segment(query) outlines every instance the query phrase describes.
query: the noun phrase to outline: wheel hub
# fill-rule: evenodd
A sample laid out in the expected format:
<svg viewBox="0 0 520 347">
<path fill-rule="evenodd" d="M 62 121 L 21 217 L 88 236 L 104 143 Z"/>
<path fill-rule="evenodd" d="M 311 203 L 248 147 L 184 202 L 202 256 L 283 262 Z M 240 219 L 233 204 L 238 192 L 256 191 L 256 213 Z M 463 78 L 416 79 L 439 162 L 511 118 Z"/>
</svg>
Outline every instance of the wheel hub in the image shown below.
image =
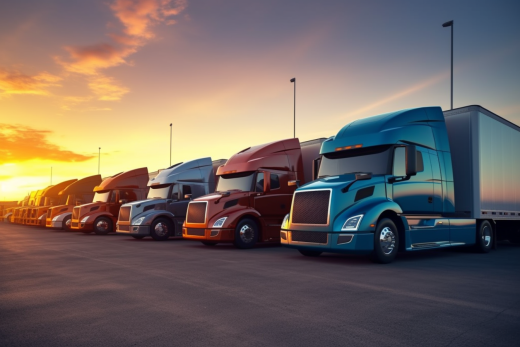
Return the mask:
<svg viewBox="0 0 520 347">
<path fill-rule="evenodd" d="M 489 226 L 486 225 L 483 229 L 482 231 L 482 235 L 483 245 L 488 248 L 491 242 L 491 231 L 489 227 Z"/>
<path fill-rule="evenodd" d="M 395 235 L 393 231 L 388 227 L 384 227 L 386 228 L 383 228 L 380 234 L 380 246 L 383 253 L 387 255 L 391 253 L 394 249 L 395 245 Z"/>
<path fill-rule="evenodd" d="M 246 224 L 240 230 L 240 236 L 241 240 L 245 243 L 250 243 L 253 241 L 255 234 L 254 236 L 254 231 L 252 227 L 250 225 Z"/>
<path fill-rule="evenodd" d="M 168 232 L 168 226 L 163 223 L 160 222 L 156 224 L 154 230 L 157 236 L 165 236 Z"/>
<path fill-rule="evenodd" d="M 100 221 L 96 224 L 96 228 L 101 231 L 108 231 L 108 223 L 106 221 L 102 220 Z"/>
</svg>

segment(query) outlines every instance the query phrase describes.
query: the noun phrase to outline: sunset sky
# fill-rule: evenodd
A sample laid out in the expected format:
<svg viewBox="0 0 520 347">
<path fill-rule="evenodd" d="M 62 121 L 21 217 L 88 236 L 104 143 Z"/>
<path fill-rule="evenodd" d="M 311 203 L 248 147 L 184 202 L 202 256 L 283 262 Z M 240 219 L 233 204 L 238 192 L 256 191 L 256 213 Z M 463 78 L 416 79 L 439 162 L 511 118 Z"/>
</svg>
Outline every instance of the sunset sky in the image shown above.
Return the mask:
<svg viewBox="0 0 520 347">
<path fill-rule="evenodd" d="M 101 173 L 103 177 L 140 167 L 153 171 L 169 166 L 170 122 L 173 126 L 172 163 L 209 156 L 214 159 L 227 158 L 248 146 L 293 137 L 293 85 L 289 80 L 296 76 L 296 135 L 302 141 L 334 135 L 342 126 L 355 119 L 406 108 L 437 105 L 445 109 L 450 108 L 450 28 L 443 28 L 442 23 L 454 19 L 454 107 L 478 104 L 520 125 L 520 1 L 469 1 L 337 0 L 333 1 L 277 0 L 100 0 L 78 1 L 56 0 L 5 1 L 0 2 L 0 200 L 20 200 L 29 192 L 49 185 L 52 166 L 54 185 L 64 180 L 98 174 L 98 148 L 101 147 Z"/>
</svg>

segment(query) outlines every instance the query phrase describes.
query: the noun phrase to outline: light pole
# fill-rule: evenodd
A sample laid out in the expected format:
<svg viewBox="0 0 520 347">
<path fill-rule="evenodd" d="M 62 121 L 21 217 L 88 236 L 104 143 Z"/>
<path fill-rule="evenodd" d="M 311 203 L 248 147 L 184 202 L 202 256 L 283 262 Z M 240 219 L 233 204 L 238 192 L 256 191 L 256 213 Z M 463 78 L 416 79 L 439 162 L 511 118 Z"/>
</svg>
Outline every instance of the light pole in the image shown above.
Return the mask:
<svg viewBox="0 0 520 347">
<path fill-rule="evenodd" d="M 99 147 L 98 158 L 98 176 L 100 173 L 100 151 L 101 147 Z"/>
<path fill-rule="evenodd" d="M 168 166 L 171 166 L 172 149 L 172 123 L 170 123 L 170 165 Z"/>
<path fill-rule="evenodd" d="M 447 22 L 446 22 L 441 26 L 446 27 L 451 27 L 451 109 L 453 109 L 453 33 L 454 21 L 452 20 Z"/>
<path fill-rule="evenodd" d="M 297 79 L 293 78 L 289 81 L 292 83 L 294 83 L 294 108 L 293 106 L 294 112 L 294 119 L 293 124 L 294 122 L 294 129 L 293 136 L 295 139 L 295 111 L 296 95 L 296 80 Z"/>
</svg>

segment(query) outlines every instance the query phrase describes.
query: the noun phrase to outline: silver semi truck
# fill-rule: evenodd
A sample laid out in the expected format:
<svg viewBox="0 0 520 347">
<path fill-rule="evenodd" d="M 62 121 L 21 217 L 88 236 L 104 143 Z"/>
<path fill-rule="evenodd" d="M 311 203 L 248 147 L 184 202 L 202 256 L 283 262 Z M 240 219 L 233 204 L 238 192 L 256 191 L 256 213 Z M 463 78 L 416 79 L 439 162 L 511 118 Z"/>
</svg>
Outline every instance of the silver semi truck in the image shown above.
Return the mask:
<svg viewBox="0 0 520 347">
<path fill-rule="evenodd" d="M 159 172 L 156 177 L 150 179 L 148 183 L 150 189 L 146 200 L 132 202 L 121 206 L 116 233 L 127 234 L 139 240 L 150 235 L 154 240 L 162 241 L 175 236 L 182 236 L 182 227 L 190 199 L 205 195 L 214 192 L 217 183 L 215 174 L 218 167 L 225 164 L 226 160 L 222 159 L 213 161 L 208 157 L 181 163 L 179 163 Z"/>
</svg>

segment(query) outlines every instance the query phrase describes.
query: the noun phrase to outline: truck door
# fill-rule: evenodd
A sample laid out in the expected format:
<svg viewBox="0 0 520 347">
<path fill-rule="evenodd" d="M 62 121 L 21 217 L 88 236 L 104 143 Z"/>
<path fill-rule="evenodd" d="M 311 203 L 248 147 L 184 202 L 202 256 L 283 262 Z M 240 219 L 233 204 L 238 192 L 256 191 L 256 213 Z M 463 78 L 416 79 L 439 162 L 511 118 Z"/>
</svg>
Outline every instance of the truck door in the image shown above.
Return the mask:
<svg viewBox="0 0 520 347">
<path fill-rule="evenodd" d="M 254 208 L 261 214 L 263 223 L 263 230 L 262 237 L 263 241 L 273 241 L 279 239 L 279 232 L 283 218 L 289 212 L 292 198 L 292 194 L 287 191 L 288 187 L 286 182 L 284 186 L 280 182 L 286 179 L 283 172 L 276 172 L 262 171 L 257 174 L 255 187 Z"/>
<path fill-rule="evenodd" d="M 182 225 L 185 219 L 187 211 L 187 207 L 189 203 L 190 199 L 184 197 L 188 194 L 191 194 L 191 189 L 190 185 L 180 184 L 174 184 L 172 188 L 171 198 L 172 202 L 167 205 L 167 211 L 171 212 L 174 216 L 175 224 L 175 234 L 179 236 L 182 234 Z"/>
<path fill-rule="evenodd" d="M 118 217 L 120 205 L 119 202 L 119 190 L 114 190 L 112 191 L 111 191 L 107 206 L 107 211 L 111 213 L 117 220 Z"/>
</svg>

